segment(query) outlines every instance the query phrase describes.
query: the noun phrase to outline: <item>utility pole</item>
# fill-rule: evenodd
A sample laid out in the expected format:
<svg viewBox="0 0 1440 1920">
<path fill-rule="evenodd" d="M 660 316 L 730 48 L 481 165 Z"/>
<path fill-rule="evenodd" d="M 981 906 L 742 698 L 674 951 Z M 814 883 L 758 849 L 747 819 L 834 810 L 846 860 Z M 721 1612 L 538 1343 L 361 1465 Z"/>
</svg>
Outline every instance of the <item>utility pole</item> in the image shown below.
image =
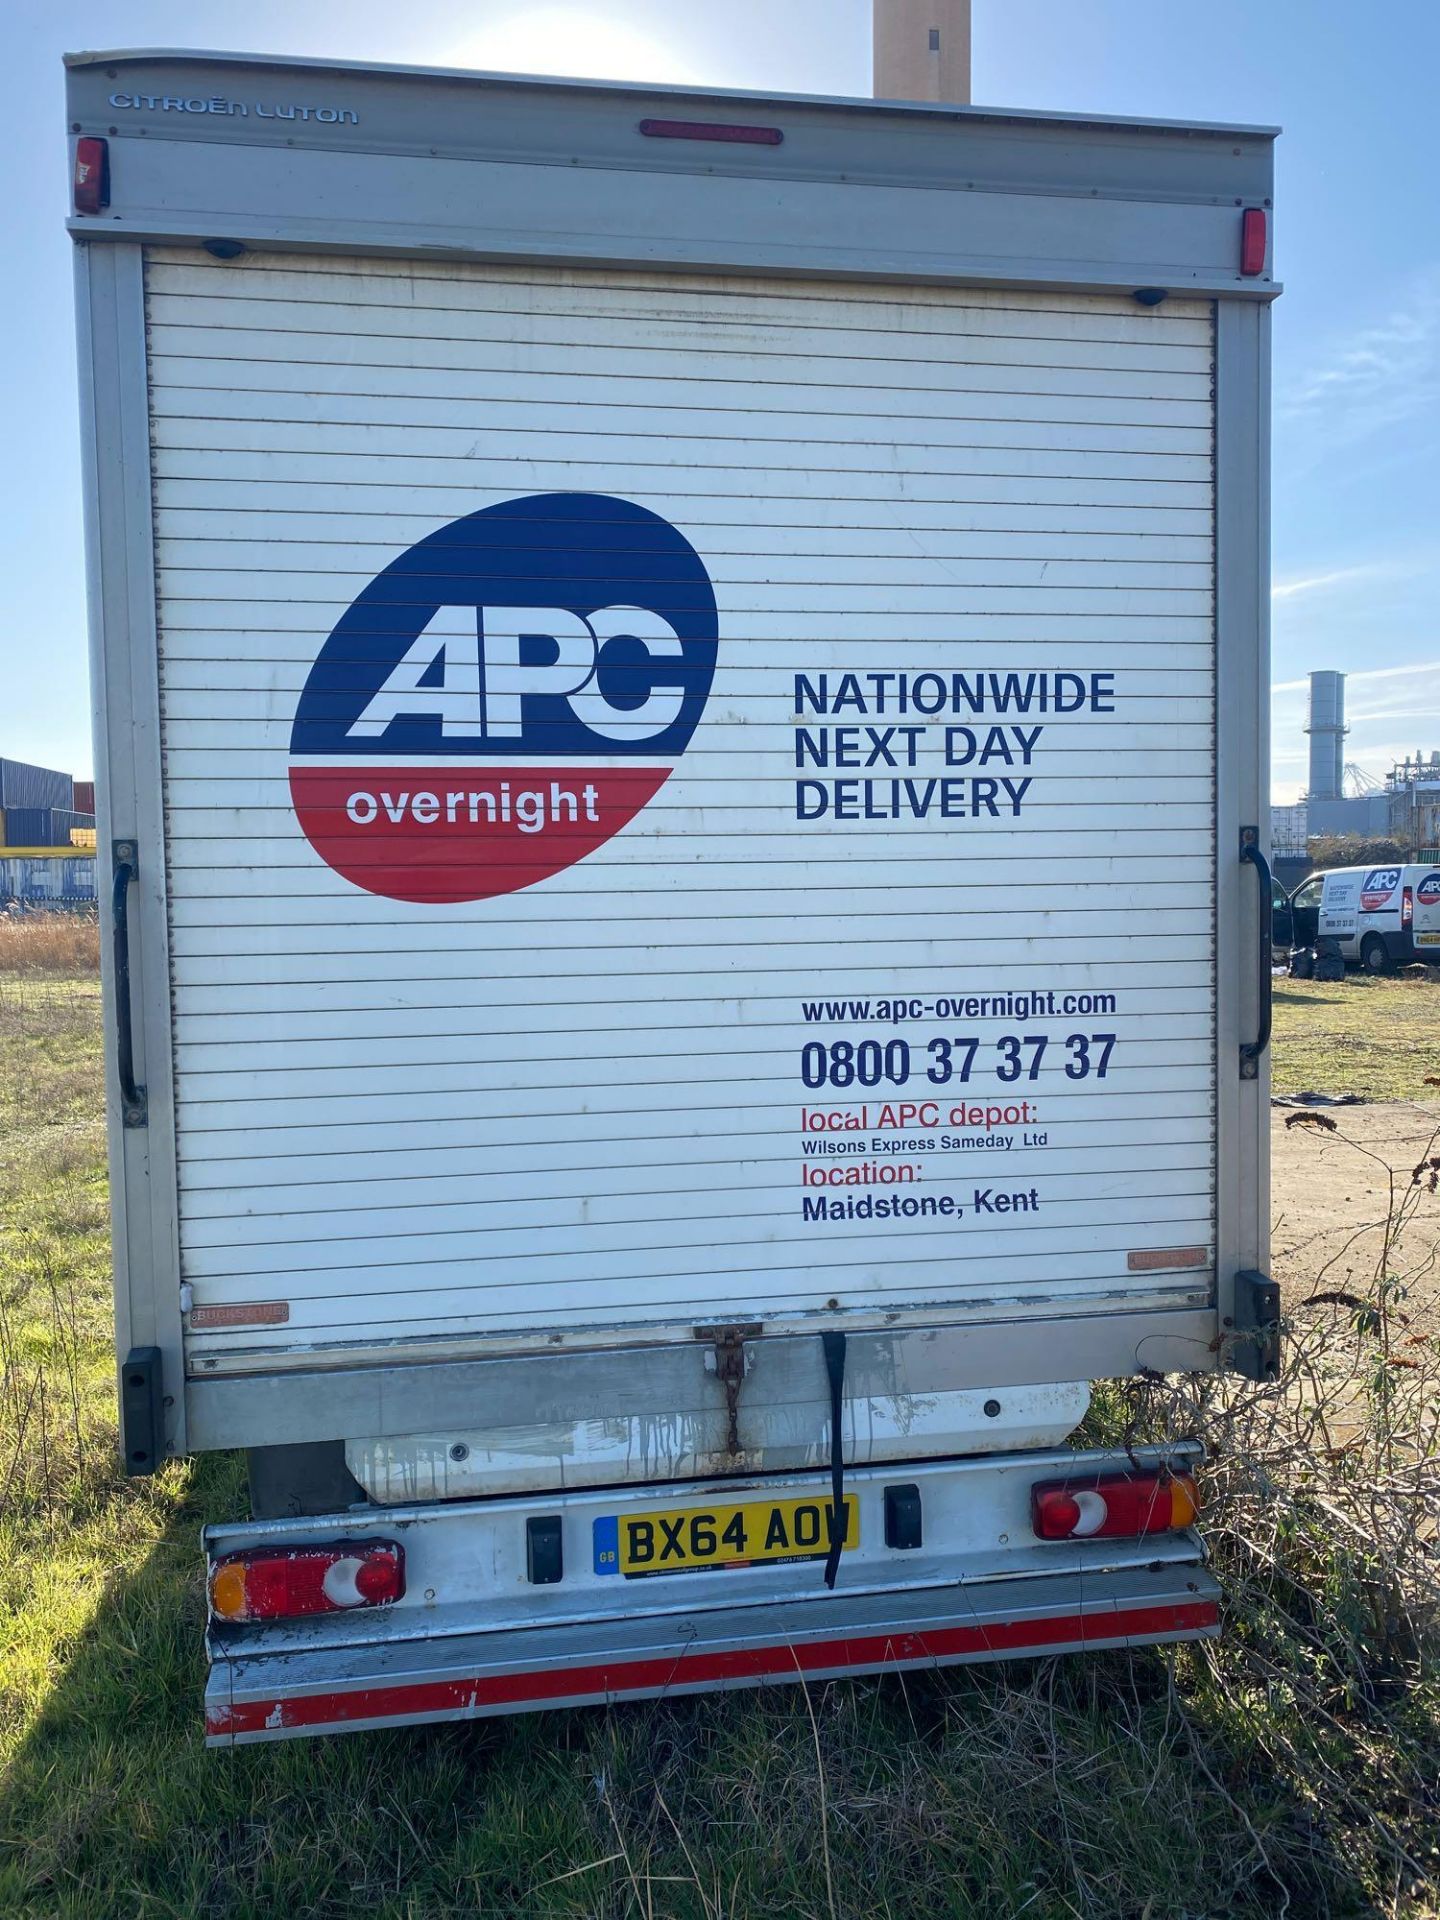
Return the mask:
<svg viewBox="0 0 1440 1920">
<path fill-rule="evenodd" d="M 874 0 L 874 97 L 967 105 L 970 100 L 971 0 Z"/>
</svg>

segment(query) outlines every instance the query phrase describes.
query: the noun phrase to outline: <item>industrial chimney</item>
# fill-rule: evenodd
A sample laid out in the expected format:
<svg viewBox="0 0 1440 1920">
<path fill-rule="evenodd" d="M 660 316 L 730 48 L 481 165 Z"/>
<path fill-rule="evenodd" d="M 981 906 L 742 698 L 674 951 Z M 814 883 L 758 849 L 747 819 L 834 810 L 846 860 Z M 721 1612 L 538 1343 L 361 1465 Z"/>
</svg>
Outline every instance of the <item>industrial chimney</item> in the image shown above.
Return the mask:
<svg viewBox="0 0 1440 1920">
<path fill-rule="evenodd" d="M 874 0 L 874 93 L 877 98 L 966 105 L 970 101 L 971 0 Z"/>
<path fill-rule="evenodd" d="M 1310 801 L 1341 798 L 1343 793 L 1344 739 L 1347 731 L 1344 718 L 1344 674 L 1332 671 L 1317 671 L 1310 674 L 1309 722 L 1306 730 L 1310 737 L 1308 797 Z"/>
</svg>

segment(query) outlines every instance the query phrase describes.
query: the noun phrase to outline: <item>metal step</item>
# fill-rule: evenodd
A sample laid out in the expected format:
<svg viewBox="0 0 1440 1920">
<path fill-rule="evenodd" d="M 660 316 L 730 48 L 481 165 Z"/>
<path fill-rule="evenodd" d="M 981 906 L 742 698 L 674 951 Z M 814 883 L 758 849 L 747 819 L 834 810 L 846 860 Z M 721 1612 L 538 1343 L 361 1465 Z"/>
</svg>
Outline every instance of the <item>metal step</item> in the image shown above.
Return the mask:
<svg viewBox="0 0 1440 1920">
<path fill-rule="evenodd" d="M 950 1588 L 830 1595 L 821 1603 L 788 1601 L 435 1638 L 421 1634 L 377 1644 L 281 1653 L 218 1653 L 206 1692 L 207 1742 L 218 1745 L 657 1697 L 728 1688 L 1196 1638 L 1218 1631 L 1218 1584 L 1198 1563 L 994 1580 Z"/>
</svg>

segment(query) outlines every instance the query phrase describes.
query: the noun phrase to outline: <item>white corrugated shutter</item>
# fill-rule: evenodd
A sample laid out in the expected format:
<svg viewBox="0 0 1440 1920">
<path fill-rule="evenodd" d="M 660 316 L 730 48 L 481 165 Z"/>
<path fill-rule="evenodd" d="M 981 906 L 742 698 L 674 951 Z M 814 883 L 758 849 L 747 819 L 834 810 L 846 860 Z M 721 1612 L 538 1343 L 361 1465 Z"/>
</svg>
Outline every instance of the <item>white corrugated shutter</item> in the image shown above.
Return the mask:
<svg viewBox="0 0 1440 1920">
<path fill-rule="evenodd" d="M 1212 312 L 1209 303 L 758 281 L 255 254 L 232 266 L 162 248 L 147 260 L 184 1278 L 192 1288 L 191 1362 L 224 1368 L 406 1342 L 460 1352 L 470 1341 L 829 1313 L 897 1323 L 962 1309 L 990 1319 L 1194 1297 L 1214 1239 Z M 494 898 L 442 906 L 379 897 L 333 872 L 299 830 L 287 780 L 295 707 L 320 649 L 357 594 L 398 555 L 456 518 L 520 496 L 577 491 L 632 500 L 678 528 L 709 569 L 720 613 L 717 675 L 696 734 L 663 788 L 621 833 L 549 880 Z M 1113 711 L 971 714 L 976 741 L 1002 730 L 983 777 L 1031 778 L 1017 814 L 986 813 L 976 763 L 945 766 L 933 715 L 916 764 L 850 760 L 917 716 L 874 708 L 876 676 L 1039 675 L 1113 676 Z M 859 678 L 863 708 L 796 715 L 795 675 Z M 883 1102 L 943 1100 L 946 1123 L 879 1126 Z M 807 778 L 859 818 L 797 819 L 796 782 Z M 800 719 L 811 731 L 842 764 L 796 766 Z M 850 1111 L 864 1124 L 831 1136 L 813 1116 Z M 937 818 L 941 776 L 960 782 L 952 817 Z M 1028 766 L 1012 729 L 1044 725 Z M 876 1017 L 880 1000 L 916 1002 L 899 1021 Z M 972 1106 L 1029 1118 L 948 1120 Z"/>
</svg>

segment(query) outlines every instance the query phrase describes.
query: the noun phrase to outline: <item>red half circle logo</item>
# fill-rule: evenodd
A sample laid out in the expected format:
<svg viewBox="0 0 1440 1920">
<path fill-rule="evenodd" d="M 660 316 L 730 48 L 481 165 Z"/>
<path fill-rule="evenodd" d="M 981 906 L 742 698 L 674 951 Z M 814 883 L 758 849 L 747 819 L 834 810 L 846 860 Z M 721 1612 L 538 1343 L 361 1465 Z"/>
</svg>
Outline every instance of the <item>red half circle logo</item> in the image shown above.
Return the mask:
<svg viewBox="0 0 1440 1920">
<path fill-rule="evenodd" d="M 662 787 L 671 767 L 567 765 L 548 778 L 546 769 L 491 764 L 417 767 L 372 764 L 291 766 L 290 782 L 293 805 L 307 838 L 326 863 L 359 888 L 399 900 L 449 904 L 485 898 L 530 886 L 580 861 L 629 823 Z"/>
</svg>

